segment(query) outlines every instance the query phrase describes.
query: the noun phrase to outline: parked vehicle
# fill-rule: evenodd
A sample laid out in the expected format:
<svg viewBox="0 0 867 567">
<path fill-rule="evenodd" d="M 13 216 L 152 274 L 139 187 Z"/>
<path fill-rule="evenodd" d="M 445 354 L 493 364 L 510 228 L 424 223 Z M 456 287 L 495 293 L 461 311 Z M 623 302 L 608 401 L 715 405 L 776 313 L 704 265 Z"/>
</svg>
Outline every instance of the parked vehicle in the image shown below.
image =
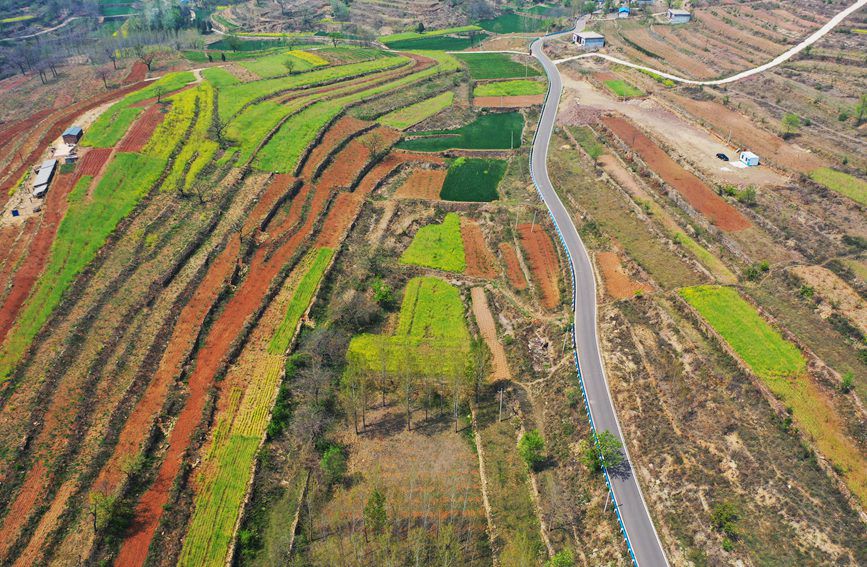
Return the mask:
<svg viewBox="0 0 867 567">
<path fill-rule="evenodd" d="M 723 161 L 728 162 L 729 160 L 728 156 L 726 154 L 722 153 L 717 153 L 716 156 L 719 159 Z"/>
</svg>

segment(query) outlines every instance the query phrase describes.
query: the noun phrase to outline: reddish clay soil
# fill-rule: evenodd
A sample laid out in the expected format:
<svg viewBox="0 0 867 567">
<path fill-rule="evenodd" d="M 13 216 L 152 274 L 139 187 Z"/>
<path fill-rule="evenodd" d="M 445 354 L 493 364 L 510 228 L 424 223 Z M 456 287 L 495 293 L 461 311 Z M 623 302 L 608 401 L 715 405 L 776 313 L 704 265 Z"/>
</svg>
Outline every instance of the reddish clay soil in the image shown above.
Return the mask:
<svg viewBox="0 0 867 567">
<path fill-rule="evenodd" d="M 75 175 L 79 178 L 86 175 L 96 177 L 101 173 L 105 165 L 108 161 L 112 153 L 112 148 L 92 148 L 82 157 L 80 162 L 76 165 Z"/>
<path fill-rule="evenodd" d="M 521 245 L 527 257 L 531 274 L 539 287 L 542 295 L 542 302 L 543 306 L 550 309 L 556 307 L 560 301 L 560 297 L 558 284 L 559 262 L 552 240 L 542 227 L 529 224 L 518 225 Z"/>
<path fill-rule="evenodd" d="M 183 457 L 201 420 L 210 387 L 221 387 L 214 380 L 224 364 L 233 344 L 251 317 L 257 310 L 274 279 L 298 249 L 299 245 L 307 238 L 330 197 L 330 192 L 321 189 L 314 192 L 304 224 L 287 238 L 272 238 L 254 252 L 247 274 L 212 325 L 202 347 L 198 350 L 194 367 L 188 378 L 189 393 L 184 406 L 180 411 L 167 441 L 168 447 L 154 482 L 142 496 L 135 510 L 133 525 L 117 556 L 116 565 L 139 566 L 144 563 L 152 537 L 159 523 L 173 483 L 180 469 Z M 304 206 L 306 191 L 302 191 L 293 201 L 292 206 L 300 217 Z M 287 221 L 295 226 L 290 217 Z"/>
<path fill-rule="evenodd" d="M 743 230 L 751 226 L 749 220 L 708 187 L 704 182 L 686 170 L 672 159 L 657 145 L 629 122 L 619 117 L 606 116 L 601 120 L 613 133 L 635 150 L 654 172 L 681 194 L 690 205 L 721 229 L 730 232 Z"/>
<path fill-rule="evenodd" d="M 140 61 L 136 61 L 133 65 L 129 73 L 124 80 L 122 84 L 132 84 L 145 80 L 148 70 L 146 65 Z"/>
<path fill-rule="evenodd" d="M 116 148 L 118 152 L 136 152 L 141 151 L 150 139 L 155 130 L 163 120 L 165 116 L 160 105 L 152 105 L 140 115 Z"/>
<path fill-rule="evenodd" d="M 320 184 L 330 187 L 350 187 L 358 176 L 360 172 L 370 159 L 370 151 L 364 144 L 374 136 L 379 136 L 379 151 L 387 149 L 400 139 L 400 133 L 394 129 L 383 127 L 378 127 L 363 136 L 354 139 L 334 157 L 333 161 L 323 173 L 320 179 Z"/>
<path fill-rule="evenodd" d="M 497 331 L 493 316 L 490 310 L 485 292 L 482 287 L 475 287 L 471 289 L 472 309 L 481 334 L 485 341 L 492 355 L 492 372 L 490 378 L 492 382 L 512 379 L 504 349 L 497 336 Z"/>
<path fill-rule="evenodd" d="M 474 106 L 482 108 L 520 108 L 544 104 L 544 94 L 538 95 L 504 96 L 496 96 L 474 97 L 473 102 Z"/>
<path fill-rule="evenodd" d="M 316 246 L 335 248 L 341 241 L 359 213 L 365 199 L 387 177 L 397 168 L 407 161 L 413 161 L 413 157 L 402 156 L 390 154 L 368 172 L 354 192 L 341 192 L 336 198 L 326 218 L 325 222 L 316 242 Z"/>
<path fill-rule="evenodd" d="M 491 279 L 497 277 L 497 263 L 485 240 L 484 236 L 478 223 L 471 219 L 461 218 L 461 232 L 465 250 L 466 268 L 465 273 L 470 276 Z"/>
<path fill-rule="evenodd" d="M 47 121 L 46 127 L 37 129 L 30 133 L 24 145 L 33 149 L 23 155 L 23 162 L 16 167 L 10 164 L 0 172 L 0 179 L 5 179 L 0 188 L 0 208 L 7 202 L 9 191 L 29 167 L 40 159 L 50 143 L 61 135 L 64 130 L 79 116 L 83 113 L 146 86 L 145 82 L 132 85 L 106 93 L 75 104 L 53 114 Z"/>
<path fill-rule="evenodd" d="M 370 123 L 360 120 L 350 116 L 344 116 L 337 121 L 326 133 L 319 144 L 314 147 L 309 156 L 301 172 L 301 177 L 307 179 L 311 179 L 316 170 L 326 158 L 344 140 L 351 137 L 369 125 Z"/>
<path fill-rule="evenodd" d="M 439 200 L 441 189 L 447 174 L 447 170 L 441 169 L 416 169 L 409 175 L 395 192 L 395 198 L 408 199 L 416 199 Z"/>
<path fill-rule="evenodd" d="M 509 243 L 500 243 L 499 248 L 501 254 L 505 265 L 507 277 L 514 288 L 518 290 L 523 290 L 527 288 L 527 282 L 515 250 Z"/>
<path fill-rule="evenodd" d="M 107 488 L 109 493 L 115 490 L 123 478 L 122 466 L 130 458 L 139 454 L 172 385 L 181 372 L 183 365 L 194 346 L 200 329 L 206 316 L 224 287 L 228 283 L 236 269 L 240 248 L 240 237 L 236 234 L 231 237 L 226 246 L 209 267 L 204 278 L 180 314 L 165 352 L 153 377 L 144 393 L 127 420 L 120 434 L 112 455 L 102 469 L 94 485 Z"/>
<path fill-rule="evenodd" d="M 23 83 L 27 81 L 30 77 L 25 75 L 18 75 L 0 81 L 0 92 L 4 91 L 8 91 Z"/>
<path fill-rule="evenodd" d="M 773 164 L 802 173 L 808 174 L 816 168 L 827 165 L 820 157 L 788 143 L 781 138 L 754 125 L 750 119 L 713 101 L 697 101 L 669 93 L 666 95 L 691 115 L 703 121 L 719 134 L 731 137 L 732 143 L 748 148 Z"/>
<path fill-rule="evenodd" d="M 645 292 L 650 291 L 649 287 L 633 280 L 629 276 L 625 271 L 622 265 L 620 257 L 616 253 L 610 252 L 601 252 L 596 255 L 597 264 L 602 274 L 606 293 L 614 299 L 625 299 L 633 296 L 638 292 Z"/>
<path fill-rule="evenodd" d="M 4 128 L 0 131 L 0 150 L 15 140 L 19 137 L 33 128 L 44 119 L 52 114 L 55 110 L 51 108 L 47 108 L 32 115 L 26 119 L 6 124 Z"/>
<path fill-rule="evenodd" d="M 279 175 L 267 186 L 245 221 L 241 232 L 242 238 L 258 230 L 264 230 L 263 223 L 273 211 L 278 202 L 285 196 L 288 189 L 297 179 L 286 175 Z"/>
</svg>

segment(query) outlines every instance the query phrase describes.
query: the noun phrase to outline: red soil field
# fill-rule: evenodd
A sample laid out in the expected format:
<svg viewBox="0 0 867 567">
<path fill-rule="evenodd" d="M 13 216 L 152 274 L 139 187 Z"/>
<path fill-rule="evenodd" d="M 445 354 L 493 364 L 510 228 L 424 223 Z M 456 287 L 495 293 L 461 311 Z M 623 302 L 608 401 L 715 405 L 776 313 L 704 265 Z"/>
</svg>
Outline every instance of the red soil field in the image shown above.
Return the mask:
<svg viewBox="0 0 867 567">
<path fill-rule="evenodd" d="M 22 152 L 23 163 L 19 164 L 16 168 L 10 164 L 0 172 L 0 179 L 5 179 L 0 188 L 0 208 L 7 202 L 9 191 L 31 165 L 37 162 L 45 151 L 50 143 L 61 135 L 61 134 L 80 114 L 146 86 L 145 82 L 132 85 L 106 93 L 72 105 L 54 114 L 48 120 L 47 126 L 30 133 L 27 142 L 32 149 L 28 152 Z"/>
<path fill-rule="evenodd" d="M 26 222 L 22 225 L 10 225 L 0 229 L 0 303 L 6 294 L 8 284 L 27 248 L 28 244 L 37 224 L 31 220 Z"/>
<path fill-rule="evenodd" d="M 152 105 L 140 115 L 116 148 L 117 152 L 136 152 L 141 151 L 150 139 L 153 133 L 166 116 L 159 105 Z"/>
<path fill-rule="evenodd" d="M 131 84 L 143 81 L 146 77 L 148 70 L 147 65 L 140 61 L 136 61 L 133 65 L 129 73 L 124 80 L 122 84 Z"/>
<path fill-rule="evenodd" d="M 560 297 L 558 286 L 559 262 L 552 240 L 542 227 L 529 224 L 518 225 L 521 245 L 527 256 L 530 271 L 539 287 L 542 295 L 542 302 L 543 306 L 550 309 L 559 305 Z"/>
<path fill-rule="evenodd" d="M 441 169 L 416 169 L 409 175 L 395 192 L 395 198 L 410 199 L 419 199 L 438 200 L 439 198 L 441 189 L 447 174 L 447 170 Z"/>
<path fill-rule="evenodd" d="M 308 179 L 312 178 L 315 171 L 327 156 L 331 154 L 340 143 L 366 127 L 369 123 L 350 116 L 345 116 L 336 121 L 326 133 L 319 144 L 313 148 L 301 172 L 301 177 Z"/>
<path fill-rule="evenodd" d="M 154 482 L 142 496 L 135 510 L 133 524 L 114 564 L 126 566 L 138 566 L 144 563 L 151 540 L 159 523 L 173 483 L 180 469 L 183 455 L 191 443 L 193 434 L 200 423 L 210 387 L 221 387 L 215 380 L 217 374 L 226 362 L 232 346 L 248 321 L 260 306 L 267 291 L 282 268 L 293 256 L 302 242 L 307 238 L 330 197 L 329 192 L 319 189 L 313 195 L 304 224 L 287 239 L 274 238 L 256 250 L 251 259 L 247 275 L 213 323 L 201 349 L 197 353 L 195 365 L 187 380 L 189 394 L 168 438 L 168 447 Z M 301 216 L 307 190 L 303 190 L 292 202 L 292 208 L 298 212 L 285 221 L 294 227 L 293 218 Z"/>
<path fill-rule="evenodd" d="M 527 288 L 527 282 L 525 277 L 515 250 L 509 243 L 500 243 L 499 248 L 501 254 L 505 265 L 507 277 L 514 288 L 518 290 L 523 290 Z"/>
<path fill-rule="evenodd" d="M 602 274 L 606 293 L 611 297 L 615 299 L 625 299 L 634 296 L 636 292 L 642 291 L 643 292 L 649 291 L 649 287 L 638 282 L 633 281 L 625 271 L 622 265 L 620 257 L 616 253 L 610 252 L 601 252 L 596 255 L 597 264 Z"/>
<path fill-rule="evenodd" d="M 99 175 L 108 161 L 112 153 L 112 148 L 92 148 L 84 155 L 76 166 L 75 175 L 79 178 L 87 175 L 95 177 Z"/>
<path fill-rule="evenodd" d="M 224 248 L 209 267 L 204 278 L 191 298 L 181 311 L 170 340 L 152 380 L 126 422 L 110 459 L 105 463 L 94 485 L 108 488 L 109 493 L 114 491 L 123 478 L 122 468 L 124 461 L 140 452 L 144 441 L 148 435 L 174 381 L 180 375 L 183 365 L 192 349 L 205 318 L 222 290 L 234 273 L 240 249 L 240 238 L 236 233 L 228 242 Z"/>
<path fill-rule="evenodd" d="M 752 223 L 736 209 L 715 193 L 701 180 L 687 171 L 670 157 L 657 145 L 633 125 L 620 117 L 606 116 L 602 120 L 606 127 L 636 151 L 652 170 L 682 195 L 690 205 L 721 229 L 730 232 L 742 230 L 750 227 Z"/>
<path fill-rule="evenodd" d="M 469 276 L 492 279 L 497 276 L 496 260 L 489 248 L 478 223 L 471 219 L 461 218 L 461 232 L 465 250 L 466 268 L 465 273 Z"/>
<path fill-rule="evenodd" d="M 276 205 L 285 195 L 287 190 L 297 179 L 286 175 L 278 175 L 268 185 L 262 194 L 245 221 L 241 233 L 243 238 L 254 232 L 260 230 L 263 222 Z"/>
<path fill-rule="evenodd" d="M 52 114 L 55 110 L 51 108 L 47 108 L 32 115 L 26 119 L 5 124 L 3 129 L 0 132 L 0 149 L 4 148 L 5 146 L 18 139 L 18 137 L 30 130 L 46 117 Z"/>
<path fill-rule="evenodd" d="M 544 94 L 537 95 L 501 96 L 474 97 L 473 102 L 474 106 L 482 108 L 519 108 L 540 105 L 544 102 Z"/>
<path fill-rule="evenodd" d="M 383 127 L 379 127 L 361 137 L 353 139 L 346 147 L 337 154 L 331 164 L 324 170 L 319 183 L 329 187 L 350 187 L 370 158 L 370 151 L 365 145 L 365 140 L 369 140 L 373 136 L 380 136 L 379 150 L 385 150 L 400 139 L 400 133 L 394 129 Z"/>
</svg>

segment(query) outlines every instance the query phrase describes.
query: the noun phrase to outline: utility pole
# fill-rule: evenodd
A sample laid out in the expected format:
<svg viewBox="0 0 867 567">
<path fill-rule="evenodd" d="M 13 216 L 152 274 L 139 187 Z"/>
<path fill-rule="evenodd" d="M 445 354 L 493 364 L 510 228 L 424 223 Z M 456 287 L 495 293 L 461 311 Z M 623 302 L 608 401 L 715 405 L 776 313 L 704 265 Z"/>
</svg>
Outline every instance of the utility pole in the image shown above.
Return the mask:
<svg viewBox="0 0 867 567">
<path fill-rule="evenodd" d="M 534 210 L 533 221 L 532 219 L 531 228 L 531 234 L 534 230 L 534 227 L 536 215 L 537 210 Z"/>
<path fill-rule="evenodd" d="M 503 391 L 502 387 L 499 391 L 499 405 L 498 422 L 502 420 L 502 416 L 503 396 Z"/>
</svg>

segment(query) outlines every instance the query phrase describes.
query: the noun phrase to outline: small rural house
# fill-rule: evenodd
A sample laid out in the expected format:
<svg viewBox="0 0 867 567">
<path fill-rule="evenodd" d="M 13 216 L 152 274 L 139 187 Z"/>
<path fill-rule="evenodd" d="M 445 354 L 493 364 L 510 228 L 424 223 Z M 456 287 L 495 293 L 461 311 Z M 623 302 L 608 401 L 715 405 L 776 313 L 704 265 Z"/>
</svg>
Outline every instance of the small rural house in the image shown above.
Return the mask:
<svg viewBox="0 0 867 567">
<path fill-rule="evenodd" d="M 598 33 L 585 31 L 581 32 L 573 32 L 573 43 L 576 43 L 586 49 L 596 49 L 604 47 L 605 43 L 604 36 Z"/>
<path fill-rule="evenodd" d="M 63 132 L 62 137 L 64 143 L 72 145 L 77 144 L 81 138 L 83 134 L 83 129 L 79 126 L 72 125 Z"/>
<path fill-rule="evenodd" d="M 667 18 L 670 24 L 683 24 L 687 23 L 691 21 L 691 14 L 689 11 L 680 9 L 673 9 L 669 8 L 667 12 Z"/>
<path fill-rule="evenodd" d="M 48 189 L 49 184 L 53 177 L 57 164 L 57 159 L 48 159 L 50 160 L 45 160 L 37 171 L 33 188 L 33 196 L 38 198 L 44 196 Z"/>
<path fill-rule="evenodd" d="M 620 6 L 618 9 L 618 18 L 628 18 L 630 14 L 630 8 L 627 6 Z"/>
<path fill-rule="evenodd" d="M 755 154 L 749 151 L 741 151 L 739 158 L 742 163 L 747 166 L 758 166 L 760 162 L 759 157 Z"/>
</svg>

